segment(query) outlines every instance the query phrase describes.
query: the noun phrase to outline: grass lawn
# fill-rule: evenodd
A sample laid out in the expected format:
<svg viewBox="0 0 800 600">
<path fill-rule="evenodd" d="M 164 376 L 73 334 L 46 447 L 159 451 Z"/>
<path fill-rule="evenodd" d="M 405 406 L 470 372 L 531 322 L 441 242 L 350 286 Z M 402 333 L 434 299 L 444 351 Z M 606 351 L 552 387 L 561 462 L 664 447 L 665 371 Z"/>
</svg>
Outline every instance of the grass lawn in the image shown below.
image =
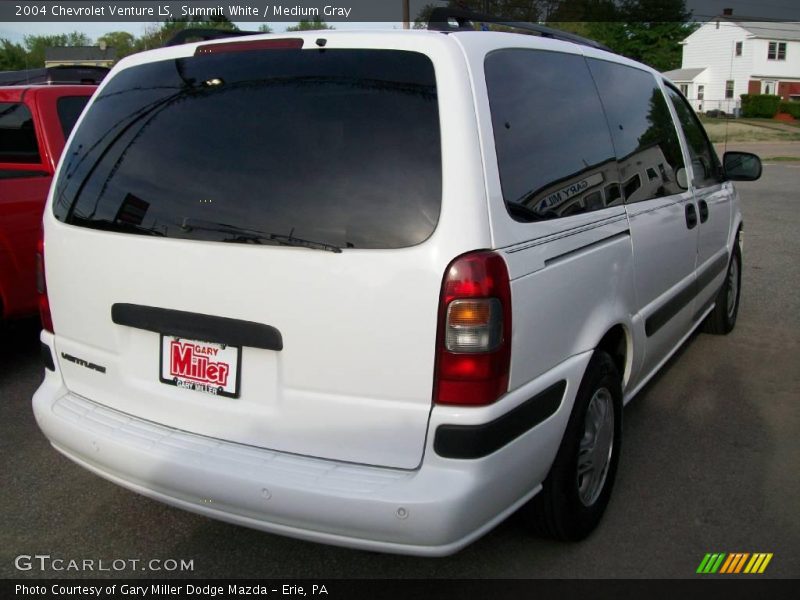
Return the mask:
<svg viewBox="0 0 800 600">
<path fill-rule="evenodd" d="M 724 119 L 701 116 L 701 120 L 712 142 L 717 143 L 725 141 L 732 142 L 763 142 L 800 141 L 800 122 L 789 123 L 767 119 Z"/>
</svg>

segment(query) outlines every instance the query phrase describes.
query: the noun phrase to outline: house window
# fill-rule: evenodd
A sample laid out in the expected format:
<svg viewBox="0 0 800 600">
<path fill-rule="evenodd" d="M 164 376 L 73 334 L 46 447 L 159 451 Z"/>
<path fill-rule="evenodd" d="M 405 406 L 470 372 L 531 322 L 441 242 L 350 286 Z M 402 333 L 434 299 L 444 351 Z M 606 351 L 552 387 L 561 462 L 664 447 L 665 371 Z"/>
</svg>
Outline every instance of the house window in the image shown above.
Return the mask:
<svg viewBox="0 0 800 600">
<path fill-rule="evenodd" d="M 680 90 L 681 92 L 684 96 L 688 97 L 688 91 L 689 87 L 688 84 L 680 84 Z"/>
<path fill-rule="evenodd" d="M 727 80 L 725 86 L 725 98 L 728 99 L 732 99 L 734 96 L 734 81 L 732 80 Z"/>
<path fill-rule="evenodd" d="M 786 60 L 786 42 L 769 42 L 768 51 L 768 60 Z"/>
<path fill-rule="evenodd" d="M 742 52 L 743 42 L 739 41 L 735 43 L 735 56 L 741 56 Z"/>
<path fill-rule="evenodd" d="M 704 98 L 704 85 L 698 85 L 697 92 L 697 99 L 699 100 L 703 100 Z"/>
</svg>

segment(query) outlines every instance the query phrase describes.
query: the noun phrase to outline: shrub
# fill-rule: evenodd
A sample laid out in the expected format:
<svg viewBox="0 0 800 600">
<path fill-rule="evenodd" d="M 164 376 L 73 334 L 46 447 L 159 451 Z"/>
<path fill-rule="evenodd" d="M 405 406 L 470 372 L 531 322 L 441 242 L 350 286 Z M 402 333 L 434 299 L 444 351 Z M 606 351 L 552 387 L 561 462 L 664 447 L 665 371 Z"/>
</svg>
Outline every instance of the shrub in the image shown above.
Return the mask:
<svg viewBox="0 0 800 600">
<path fill-rule="evenodd" d="M 779 106 L 779 112 L 789 114 L 796 119 L 800 119 L 800 102 L 794 101 L 782 101 Z"/>
<path fill-rule="evenodd" d="M 742 116 L 752 118 L 773 118 L 778 111 L 781 101 L 781 97 L 776 95 L 762 95 L 744 94 L 741 96 Z"/>
</svg>

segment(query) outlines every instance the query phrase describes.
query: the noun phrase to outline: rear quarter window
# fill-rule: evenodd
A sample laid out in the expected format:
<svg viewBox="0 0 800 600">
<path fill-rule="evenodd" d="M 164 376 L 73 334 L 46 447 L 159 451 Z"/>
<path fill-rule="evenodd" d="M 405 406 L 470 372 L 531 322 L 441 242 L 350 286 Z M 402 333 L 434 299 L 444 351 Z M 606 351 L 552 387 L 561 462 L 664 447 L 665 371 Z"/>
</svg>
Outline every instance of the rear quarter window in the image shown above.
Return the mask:
<svg viewBox="0 0 800 600">
<path fill-rule="evenodd" d="M 21 103 L 0 103 L 0 163 L 37 164 L 41 162 L 34 124 L 32 115 L 28 107 Z"/>
<path fill-rule="evenodd" d="M 521 49 L 505 49 L 492 52 L 485 59 L 485 71 L 500 179 L 505 202 L 511 216 L 519 221 L 528 222 L 586 213 L 622 203 L 617 186 L 619 179 L 614 151 L 602 107 L 585 60 L 582 56 L 555 52 Z"/>
<path fill-rule="evenodd" d="M 82 111 L 88 102 L 90 96 L 65 96 L 58 99 L 57 104 L 57 113 L 65 141 L 68 138 L 78 119 Z"/>
</svg>

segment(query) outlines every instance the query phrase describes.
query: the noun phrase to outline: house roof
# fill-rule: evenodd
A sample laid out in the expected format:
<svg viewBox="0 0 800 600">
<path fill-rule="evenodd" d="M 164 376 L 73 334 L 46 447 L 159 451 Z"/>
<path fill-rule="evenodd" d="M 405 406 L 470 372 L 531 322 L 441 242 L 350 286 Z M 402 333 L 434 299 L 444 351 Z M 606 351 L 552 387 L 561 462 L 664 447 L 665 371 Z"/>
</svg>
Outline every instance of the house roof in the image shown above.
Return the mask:
<svg viewBox="0 0 800 600">
<path fill-rule="evenodd" d="M 733 23 L 743 28 L 756 38 L 761 39 L 800 40 L 800 22 L 778 21 L 773 21 L 762 19 L 755 17 L 746 17 L 742 16 L 732 17 L 725 16 L 719 18 L 719 20 Z M 714 18 L 712 22 L 718 20 Z"/>
<path fill-rule="evenodd" d="M 663 76 L 675 82 L 688 82 L 692 80 L 705 70 L 705 68 L 683 68 L 669 71 L 662 73 Z"/>
<path fill-rule="evenodd" d="M 110 46 L 103 50 L 97 46 L 75 46 L 71 47 L 51 47 L 45 49 L 45 61 L 99 61 L 106 60 L 113 61 L 116 57 L 116 50 Z"/>
</svg>

